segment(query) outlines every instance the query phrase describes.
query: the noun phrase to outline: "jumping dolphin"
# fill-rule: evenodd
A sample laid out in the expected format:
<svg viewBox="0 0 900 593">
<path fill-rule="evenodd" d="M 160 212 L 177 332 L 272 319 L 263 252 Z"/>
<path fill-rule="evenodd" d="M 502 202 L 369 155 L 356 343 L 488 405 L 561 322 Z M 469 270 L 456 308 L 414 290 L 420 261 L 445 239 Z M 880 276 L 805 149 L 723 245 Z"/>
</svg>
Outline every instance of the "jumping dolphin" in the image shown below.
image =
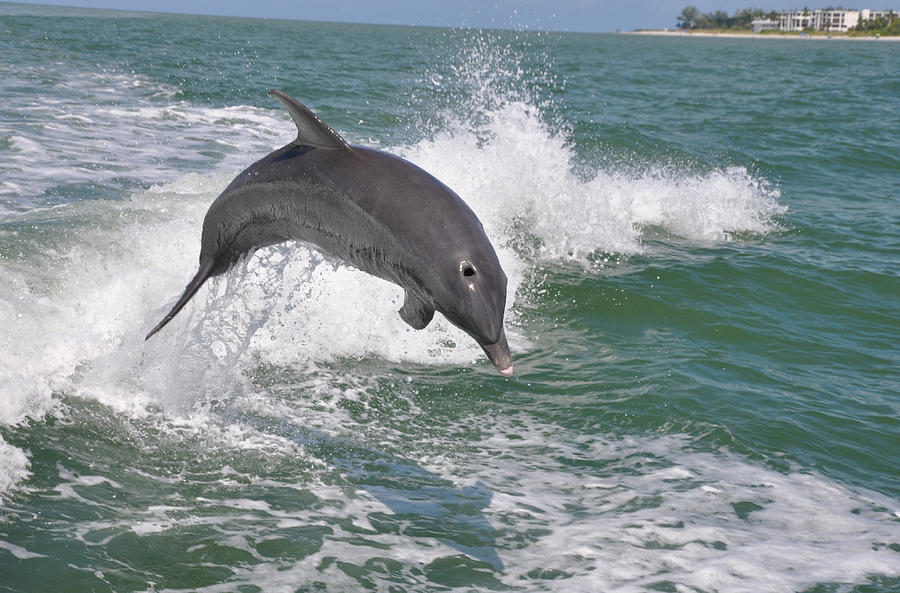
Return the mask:
<svg viewBox="0 0 900 593">
<path fill-rule="evenodd" d="M 297 139 L 251 165 L 236 177 L 208 209 L 202 230 L 199 270 L 171 310 L 147 335 L 147 339 L 168 323 L 196 293 L 208 278 L 224 273 L 241 258 L 259 248 L 290 240 L 302 241 L 361 270 L 399 285 L 406 293 L 399 315 L 412 328 L 425 329 L 437 310 L 476 341 L 503 376 L 512 376 L 513 366 L 503 323 L 508 280 L 478 218 L 456 193 L 416 165 L 386 152 L 349 144 L 303 104 L 280 90 L 269 92 L 286 107 L 298 129 Z"/>
</svg>

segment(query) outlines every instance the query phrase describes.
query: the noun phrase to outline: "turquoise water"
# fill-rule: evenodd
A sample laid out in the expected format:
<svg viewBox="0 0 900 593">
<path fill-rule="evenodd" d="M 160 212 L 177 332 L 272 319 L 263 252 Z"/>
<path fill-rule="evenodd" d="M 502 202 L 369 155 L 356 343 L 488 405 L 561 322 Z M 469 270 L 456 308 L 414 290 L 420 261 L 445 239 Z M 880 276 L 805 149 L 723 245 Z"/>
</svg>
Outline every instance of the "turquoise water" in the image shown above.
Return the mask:
<svg viewBox="0 0 900 593">
<path fill-rule="evenodd" d="M 0 278 L 0 591 L 651 591 L 884 592 L 900 590 L 900 355 L 900 148 L 900 43 L 666 38 L 455 30 L 115 13 L 0 4 Z M 418 333 L 399 320 L 400 290 L 292 244 L 266 249 L 202 291 L 168 328 L 146 344 L 143 339 L 195 272 L 202 219 L 208 205 L 244 166 L 294 138 L 294 126 L 266 91 L 272 87 L 297 96 L 352 142 L 380 147 L 419 163 L 457 191 L 480 216 L 510 279 L 508 326 L 518 374 L 500 378 L 471 340 L 441 319 Z"/>
</svg>

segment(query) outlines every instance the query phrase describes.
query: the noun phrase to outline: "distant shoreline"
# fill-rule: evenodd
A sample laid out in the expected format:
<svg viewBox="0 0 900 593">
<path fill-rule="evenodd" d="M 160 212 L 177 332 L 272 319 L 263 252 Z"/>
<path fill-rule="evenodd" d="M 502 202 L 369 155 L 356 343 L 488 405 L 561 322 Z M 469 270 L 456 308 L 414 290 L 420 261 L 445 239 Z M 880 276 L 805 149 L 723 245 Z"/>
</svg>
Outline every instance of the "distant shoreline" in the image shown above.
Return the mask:
<svg viewBox="0 0 900 593">
<path fill-rule="evenodd" d="M 630 35 L 639 35 L 685 37 L 720 38 L 792 40 L 861 41 L 882 41 L 895 42 L 900 41 L 900 36 L 864 36 L 830 35 L 818 34 L 812 35 L 797 33 L 763 33 L 765 34 L 746 32 L 718 32 L 700 31 L 688 32 L 680 30 L 669 30 L 647 29 L 623 33 Z"/>
</svg>

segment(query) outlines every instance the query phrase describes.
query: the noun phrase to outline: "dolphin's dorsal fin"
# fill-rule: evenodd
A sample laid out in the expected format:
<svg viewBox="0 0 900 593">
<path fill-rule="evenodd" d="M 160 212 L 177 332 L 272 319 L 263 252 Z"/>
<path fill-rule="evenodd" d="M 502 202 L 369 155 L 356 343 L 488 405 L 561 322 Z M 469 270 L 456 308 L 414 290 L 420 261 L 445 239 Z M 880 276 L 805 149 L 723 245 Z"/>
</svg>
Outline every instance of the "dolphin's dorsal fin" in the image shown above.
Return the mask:
<svg viewBox="0 0 900 593">
<path fill-rule="evenodd" d="M 336 132 L 332 128 L 322 121 L 307 107 L 294 98 L 279 90 L 272 90 L 268 93 L 277 99 L 286 107 L 298 129 L 298 135 L 295 143 L 319 148 L 335 150 L 344 150 L 350 148 L 347 142 Z"/>
</svg>

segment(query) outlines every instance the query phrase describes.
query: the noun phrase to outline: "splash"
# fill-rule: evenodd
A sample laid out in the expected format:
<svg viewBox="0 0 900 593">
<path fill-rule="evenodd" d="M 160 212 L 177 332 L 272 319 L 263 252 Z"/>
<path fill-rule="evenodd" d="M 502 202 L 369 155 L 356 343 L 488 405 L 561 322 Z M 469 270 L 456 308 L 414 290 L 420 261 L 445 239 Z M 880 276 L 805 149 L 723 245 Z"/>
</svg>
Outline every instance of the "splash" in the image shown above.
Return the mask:
<svg viewBox="0 0 900 593">
<path fill-rule="evenodd" d="M 396 286 L 327 260 L 311 249 L 294 244 L 261 250 L 221 280 L 210 282 L 166 331 L 146 346 L 141 339 L 194 272 L 204 210 L 237 171 L 236 157 L 228 157 L 214 175 L 177 175 L 148 191 L 138 191 L 126 199 L 76 201 L 26 213 L 22 223 L 9 223 L 0 230 L 3 245 L 24 255 L 0 260 L 5 281 L 0 291 L 0 349 L 0 422 L 11 425 L 47 414 L 59 393 L 95 398 L 115 408 L 136 413 L 150 401 L 176 412 L 188 409 L 205 394 L 241 389 L 242 374 L 260 364 L 351 368 L 365 358 L 432 367 L 484 364 L 483 353 L 469 337 L 439 316 L 425 331 L 412 331 L 397 315 L 403 293 Z M 468 47 L 442 71 L 428 73 L 429 84 L 446 91 L 453 108 L 437 103 L 419 125 L 436 126 L 406 145 L 386 147 L 428 170 L 460 194 L 481 219 L 509 277 L 508 332 L 514 355 L 530 348 L 517 316 L 518 305 L 528 298 L 518 290 L 532 268 L 573 261 L 588 265 L 597 253 L 628 255 L 642 252 L 646 229 L 658 229 L 691 242 L 727 241 L 739 233 L 771 233 L 785 209 L 778 204 L 779 192 L 739 167 L 699 174 L 663 167 L 637 174 L 628 167 L 597 167 L 585 174 L 576 164 L 576 148 L 567 138 L 567 127 L 547 115 L 563 109 L 545 96 L 560 84 L 547 72 L 525 84 L 526 71 L 516 53 L 487 42 Z M 213 109 L 181 103 L 164 108 L 142 103 L 109 112 L 122 134 L 136 119 L 177 139 L 187 125 L 213 138 L 226 137 L 232 154 L 262 154 L 291 138 L 292 130 L 280 111 L 245 107 Z M 95 115 L 72 110 L 63 120 L 71 137 Z M 103 86 L 110 80 L 88 77 L 77 84 Z M 139 162 L 159 160 L 140 151 L 133 157 Z M 28 141 L 16 142 L 13 150 L 33 150 Z M 118 152 L 92 144 L 96 151 Z"/>
<path fill-rule="evenodd" d="M 728 240 L 741 233 L 764 235 L 778 228 L 777 220 L 787 209 L 779 204 L 780 190 L 752 177 L 745 168 L 733 167 L 697 176 L 660 167 L 640 176 L 627 171 L 596 171 L 588 180 L 575 173 L 573 149 L 562 134 L 552 132 L 541 118 L 539 109 L 519 101 L 505 104 L 490 115 L 485 130 L 486 140 L 463 125 L 449 130 L 406 150 L 405 156 L 453 185 L 484 221 L 490 235 L 506 246 L 533 246 L 517 252 L 527 260 L 527 255 L 544 262 L 571 260 L 587 263 L 591 255 L 600 252 L 630 254 L 643 252 L 642 239 L 647 228 L 654 227 L 689 241 L 704 243 Z"/>
<path fill-rule="evenodd" d="M 573 172 L 573 152 L 564 135 L 551 131 L 536 106 L 516 100 L 483 112 L 485 123 L 474 128 L 461 121 L 430 138 L 395 150 L 451 185 L 481 218 L 509 277 L 513 349 L 527 347 L 515 324 L 517 288 L 533 265 L 570 260 L 585 262 L 597 251 L 623 254 L 640 253 L 643 229 L 653 225 L 694 242 L 722 240 L 737 232 L 766 233 L 775 227 L 774 217 L 785 210 L 777 204 L 778 194 L 739 168 L 697 176 L 663 170 L 637 177 L 625 172 L 599 172 L 587 180 Z M 42 255 L 35 236 L 34 259 L 19 266 L 7 263 L 2 322 L 18 331 L 2 335 L 7 356 L 0 371 L 9 392 L 0 411 L 3 421 L 16 423 L 26 416 L 39 417 L 48 409 L 49 394 L 87 383 L 105 355 L 127 352 L 135 365 L 143 356 L 142 347 L 126 346 L 182 287 L 193 271 L 203 212 L 234 171 L 225 171 L 210 177 L 191 174 L 125 201 L 97 201 L 65 206 L 47 218 L 98 221 L 115 211 L 119 223 L 106 227 L 74 224 L 69 241 Z M 223 343 L 236 344 L 237 327 L 258 330 L 247 348 L 278 364 L 375 357 L 421 364 L 470 364 L 481 359 L 481 352 L 463 333 L 440 318 L 424 333 L 411 330 L 395 315 L 403 296 L 397 287 L 345 267 L 331 265 L 306 247 L 292 247 L 262 250 L 225 282 L 215 284 L 192 305 L 211 312 L 204 319 L 203 332 L 223 331 Z M 255 309 L 265 312 L 266 322 L 238 324 L 227 333 L 225 320 Z M 245 140 L 253 146 L 260 140 L 252 134 Z"/>
<path fill-rule="evenodd" d="M 552 57 L 539 49 L 541 35 L 516 33 L 501 41 L 489 34 L 468 32 L 470 37 L 445 65 L 426 73 L 421 80 L 430 104 L 418 127 L 426 138 L 400 150 L 405 156 L 449 183 L 477 212 L 494 240 L 516 252 L 508 257 L 520 268 L 539 263 L 571 261 L 589 264 L 597 253 L 628 255 L 644 252 L 643 240 L 648 230 L 699 243 L 726 241 L 748 234 L 762 236 L 778 229 L 778 219 L 788 210 L 778 202 L 781 192 L 765 180 L 755 179 L 745 167 L 730 167 L 699 173 L 662 165 L 636 170 L 627 162 L 584 167 L 576 155 L 576 147 L 568 138 L 574 120 L 558 115 L 566 110 L 559 98 L 566 84 L 555 75 Z M 524 55 L 531 55 L 532 63 L 524 63 Z"/>
<path fill-rule="evenodd" d="M 30 469 L 30 461 L 25 452 L 18 448 L 8 444 L 1 436 L 0 439 L 0 500 L 2 500 L 2 496 L 21 482 L 29 478 L 31 474 Z"/>
</svg>

